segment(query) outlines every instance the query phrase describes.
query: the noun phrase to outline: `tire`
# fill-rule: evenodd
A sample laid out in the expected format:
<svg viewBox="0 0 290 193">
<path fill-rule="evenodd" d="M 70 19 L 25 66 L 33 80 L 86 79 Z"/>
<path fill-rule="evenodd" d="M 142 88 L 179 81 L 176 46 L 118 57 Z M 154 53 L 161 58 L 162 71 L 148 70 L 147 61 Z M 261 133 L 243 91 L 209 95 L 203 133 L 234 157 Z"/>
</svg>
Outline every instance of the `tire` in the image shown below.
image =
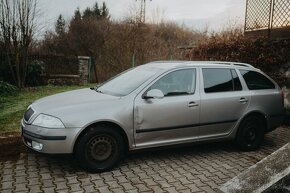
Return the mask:
<svg viewBox="0 0 290 193">
<path fill-rule="evenodd" d="M 243 150 L 248 151 L 252 151 L 258 149 L 263 141 L 264 137 L 265 129 L 265 125 L 262 119 L 257 116 L 251 116 L 246 118 L 245 118 L 241 123 L 239 127 L 237 135 L 236 140 L 237 145 Z"/>
<path fill-rule="evenodd" d="M 100 172 L 107 171 L 111 169 L 120 162 L 124 154 L 124 141 L 122 136 L 116 131 L 113 128 L 101 126 L 95 128 L 91 128 L 81 137 L 76 146 L 75 152 L 77 157 L 78 161 L 82 168 L 90 172 Z"/>
</svg>

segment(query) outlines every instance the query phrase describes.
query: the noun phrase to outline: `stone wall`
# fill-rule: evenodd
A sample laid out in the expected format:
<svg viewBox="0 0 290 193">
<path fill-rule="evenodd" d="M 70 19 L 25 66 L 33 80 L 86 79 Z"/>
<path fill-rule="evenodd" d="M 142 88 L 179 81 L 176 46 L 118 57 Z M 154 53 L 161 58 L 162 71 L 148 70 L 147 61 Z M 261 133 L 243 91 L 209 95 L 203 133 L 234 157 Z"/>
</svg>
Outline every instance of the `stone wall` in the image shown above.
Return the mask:
<svg viewBox="0 0 290 193">
<path fill-rule="evenodd" d="M 61 85 L 83 85 L 89 83 L 89 67 L 90 57 L 84 56 L 79 56 L 78 58 L 77 56 L 78 64 L 78 71 L 72 74 L 67 74 L 57 73 L 58 71 L 55 71 L 56 73 L 54 73 L 53 74 L 54 71 L 51 71 L 52 73 L 50 73 L 49 72 L 44 74 L 42 74 L 42 77 L 44 84 Z M 62 68 L 61 65 L 57 65 L 53 68 Z M 70 63 L 62 63 L 62 65 L 66 65 L 70 66 Z M 66 70 L 63 71 L 66 72 Z"/>
<path fill-rule="evenodd" d="M 80 84 L 86 84 L 90 81 L 88 81 L 89 77 L 88 78 L 89 70 L 89 63 L 90 57 L 86 56 L 80 56 L 78 57 L 79 63 L 79 72 L 80 80 Z"/>
<path fill-rule="evenodd" d="M 56 85 L 79 85 L 80 83 L 80 77 L 79 75 L 75 75 L 59 74 L 50 74 L 52 75 L 47 75 L 43 76 L 43 80 L 45 84 Z"/>
</svg>

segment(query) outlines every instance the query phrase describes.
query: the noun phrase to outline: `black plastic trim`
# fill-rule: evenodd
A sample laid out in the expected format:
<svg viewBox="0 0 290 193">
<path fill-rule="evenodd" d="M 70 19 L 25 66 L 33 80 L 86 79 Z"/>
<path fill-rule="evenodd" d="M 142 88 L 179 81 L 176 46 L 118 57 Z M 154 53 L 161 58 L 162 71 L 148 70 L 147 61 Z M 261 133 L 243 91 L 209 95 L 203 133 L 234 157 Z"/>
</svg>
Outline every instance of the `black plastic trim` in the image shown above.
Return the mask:
<svg viewBox="0 0 290 193">
<path fill-rule="evenodd" d="M 31 107 L 25 112 L 23 119 L 24 117 L 24 119 L 27 123 L 35 112 Z"/>
<path fill-rule="evenodd" d="M 141 129 L 136 130 L 136 133 L 143 133 L 148 132 L 161 131 L 168 130 L 179 129 L 193 127 L 204 126 L 217 124 L 232 123 L 238 121 L 236 120 L 229 120 L 225 121 L 215 122 L 206 123 L 194 124 L 188 125 L 184 125 L 169 127 L 157 128 Z"/>
<path fill-rule="evenodd" d="M 23 131 L 23 136 L 25 137 L 29 137 L 27 138 L 31 137 L 44 140 L 65 140 L 66 138 L 66 136 L 45 136 L 37 134 L 24 130 Z"/>
</svg>

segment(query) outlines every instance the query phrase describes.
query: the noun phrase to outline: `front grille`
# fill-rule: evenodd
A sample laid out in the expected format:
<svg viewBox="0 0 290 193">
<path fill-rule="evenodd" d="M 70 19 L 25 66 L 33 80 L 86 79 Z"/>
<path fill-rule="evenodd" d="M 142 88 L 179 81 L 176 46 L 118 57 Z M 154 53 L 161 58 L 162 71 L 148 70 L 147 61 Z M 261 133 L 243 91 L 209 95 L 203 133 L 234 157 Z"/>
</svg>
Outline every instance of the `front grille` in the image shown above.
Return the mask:
<svg viewBox="0 0 290 193">
<path fill-rule="evenodd" d="M 24 119 L 27 123 L 28 122 L 30 118 L 34 113 L 34 112 L 32 108 L 30 108 L 25 112 L 24 117 Z"/>
</svg>

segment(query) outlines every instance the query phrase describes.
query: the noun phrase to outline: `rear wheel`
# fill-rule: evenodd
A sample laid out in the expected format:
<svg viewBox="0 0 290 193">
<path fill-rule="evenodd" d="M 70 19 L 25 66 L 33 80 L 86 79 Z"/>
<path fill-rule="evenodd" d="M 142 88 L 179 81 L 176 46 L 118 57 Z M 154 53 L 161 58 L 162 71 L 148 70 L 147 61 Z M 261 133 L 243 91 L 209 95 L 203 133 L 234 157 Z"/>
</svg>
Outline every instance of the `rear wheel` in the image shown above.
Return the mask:
<svg viewBox="0 0 290 193">
<path fill-rule="evenodd" d="M 237 145 L 242 149 L 248 151 L 254 150 L 258 148 L 261 144 L 263 140 L 265 131 L 265 125 L 260 117 L 256 116 L 252 116 L 245 118 L 240 125 L 239 128 L 236 139 Z"/>
<path fill-rule="evenodd" d="M 76 155 L 79 162 L 82 167 L 87 170 L 91 172 L 101 172 L 112 169 L 121 159 L 124 153 L 124 142 L 122 136 L 112 128 L 104 127 L 98 126 L 100 127 L 89 129 L 80 139 L 76 147 Z"/>
</svg>

